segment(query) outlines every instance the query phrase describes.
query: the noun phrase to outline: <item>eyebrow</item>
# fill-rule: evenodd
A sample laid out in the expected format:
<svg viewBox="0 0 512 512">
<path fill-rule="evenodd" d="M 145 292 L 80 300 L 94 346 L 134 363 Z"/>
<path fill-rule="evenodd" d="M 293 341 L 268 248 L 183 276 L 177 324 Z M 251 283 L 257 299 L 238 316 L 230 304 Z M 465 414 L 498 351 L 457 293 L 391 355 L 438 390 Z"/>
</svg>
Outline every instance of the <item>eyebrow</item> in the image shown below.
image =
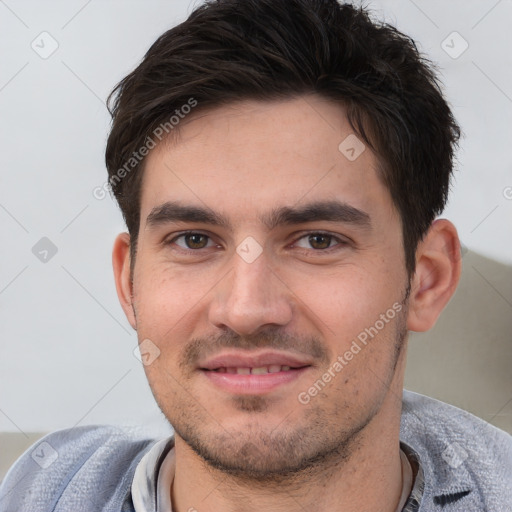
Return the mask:
<svg viewBox="0 0 512 512">
<path fill-rule="evenodd" d="M 296 225 L 318 221 L 325 221 L 342 223 L 365 229 L 371 229 L 371 220 L 369 214 L 346 203 L 334 200 L 313 202 L 297 207 L 282 207 L 276 208 L 264 216 L 260 217 L 260 221 L 270 230 L 280 226 Z M 153 228 L 168 223 L 177 222 L 202 223 L 225 228 L 232 231 L 232 225 L 228 219 L 207 207 L 202 207 L 186 205 L 176 201 L 169 201 L 152 209 L 146 220 L 146 226 Z"/>
</svg>

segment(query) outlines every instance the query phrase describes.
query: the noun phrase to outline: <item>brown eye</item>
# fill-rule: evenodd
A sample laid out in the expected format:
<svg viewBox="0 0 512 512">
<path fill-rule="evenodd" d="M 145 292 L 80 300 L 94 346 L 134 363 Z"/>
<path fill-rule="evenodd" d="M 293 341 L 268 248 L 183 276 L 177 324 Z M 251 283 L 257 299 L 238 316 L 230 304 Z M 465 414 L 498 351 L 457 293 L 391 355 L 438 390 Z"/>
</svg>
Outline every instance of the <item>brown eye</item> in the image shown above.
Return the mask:
<svg viewBox="0 0 512 512">
<path fill-rule="evenodd" d="M 312 234 L 314 235 L 310 235 L 308 239 L 311 246 L 315 249 L 327 249 L 330 245 L 332 238 L 331 236 L 322 234 Z"/>
<path fill-rule="evenodd" d="M 300 237 L 294 244 L 294 246 L 303 249 L 308 249 L 309 251 L 326 252 L 331 249 L 339 248 L 340 249 L 347 245 L 347 242 L 340 238 L 329 233 L 317 232 L 313 232 Z"/>
<path fill-rule="evenodd" d="M 196 232 L 187 232 L 175 237 L 166 244 L 173 246 L 178 246 L 181 250 L 188 251 L 199 250 L 212 247 L 214 245 L 209 236 L 202 233 Z"/>
<path fill-rule="evenodd" d="M 187 248 L 194 249 L 201 249 L 206 247 L 209 238 L 205 235 L 197 233 L 193 233 L 191 234 L 183 235 Z"/>
</svg>

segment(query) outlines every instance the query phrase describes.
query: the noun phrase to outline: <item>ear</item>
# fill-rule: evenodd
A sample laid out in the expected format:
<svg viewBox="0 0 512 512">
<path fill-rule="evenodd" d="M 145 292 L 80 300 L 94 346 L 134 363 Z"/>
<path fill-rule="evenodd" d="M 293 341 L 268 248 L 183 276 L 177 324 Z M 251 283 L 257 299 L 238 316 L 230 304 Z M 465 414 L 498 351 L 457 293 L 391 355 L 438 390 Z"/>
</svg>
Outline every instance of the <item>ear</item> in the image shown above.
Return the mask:
<svg viewBox="0 0 512 512">
<path fill-rule="evenodd" d="M 127 233 L 121 233 L 116 237 L 113 248 L 112 259 L 117 294 L 122 307 L 127 318 L 132 327 L 136 330 L 136 320 L 133 308 L 133 286 L 130 274 L 130 235 Z"/>
<path fill-rule="evenodd" d="M 445 219 L 440 219 L 433 222 L 428 232 L 418 246 L 416 253 L 416 268 L 411 285 L 410 307 L 407 322 L 407 326 L 409 330 L 421 332 L 426 331 L 434 326 L 440 314 L 454 293 L 460 278 L 462 263 L 460 242 L 455 226 L 449 221 Z"/>
</svg>

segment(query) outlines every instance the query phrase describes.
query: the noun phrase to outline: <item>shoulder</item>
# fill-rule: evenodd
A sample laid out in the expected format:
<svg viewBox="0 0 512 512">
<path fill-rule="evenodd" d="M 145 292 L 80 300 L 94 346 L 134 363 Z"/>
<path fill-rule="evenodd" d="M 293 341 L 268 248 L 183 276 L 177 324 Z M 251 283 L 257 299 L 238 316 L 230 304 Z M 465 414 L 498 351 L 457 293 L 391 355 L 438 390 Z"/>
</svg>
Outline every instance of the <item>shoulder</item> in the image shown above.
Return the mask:
<svg viewBox="0 0 512 512">
<path fill-rule="evenodd" d="M 440 506 L 446 511 L 459 509 L 449 507 L 449 503 L 457 501 L 456 506 L 464 507 L 468 510 L 484 510 L 503 511 L 508 510 L 512 501 L 512 436 L 471 414 L 458 408 L 428 397 L 404 390 L 400 437 L 418 453 L 424 471 L 425 483 L 424 501 Z M 439 510 L 435 507 L 420 509 L 423 510 Z"/>
<path fill-rule="evenodd" d="M 103 510 L 107 504 L 122 504 L 129 493 L 135 467 L 144 454 L 157 441 L 150 439 L 144 439 L 137 430 L 108 426 L 86 426 L 57 431 L 46 436 L 30 447 L 15 463 L 10 469 L 0 487 L 0 510 L 7 512 L 14 511 L 48 512 L 55 510 Z"/>
</svg>

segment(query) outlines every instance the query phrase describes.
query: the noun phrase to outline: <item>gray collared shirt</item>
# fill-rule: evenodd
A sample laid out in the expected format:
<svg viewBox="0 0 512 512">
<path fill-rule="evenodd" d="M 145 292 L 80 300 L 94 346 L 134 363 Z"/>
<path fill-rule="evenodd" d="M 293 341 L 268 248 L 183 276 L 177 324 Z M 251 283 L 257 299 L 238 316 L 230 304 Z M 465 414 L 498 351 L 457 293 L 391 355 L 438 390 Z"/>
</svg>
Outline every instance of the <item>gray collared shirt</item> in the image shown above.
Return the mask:
<svg viewBox="0 0 512 512">
<path fill-rule="evenodd" d="M 173 446 L 172 438 L 161 441 L 145 438 L 129 429 L 105 426 L 86 426 L 54 432 L 39 441 L 25 452 L 11 468 L 0 486 L 0 511 L 7 512 L 136 512 L 135 503 L 141 495 L 148 512 L 158 512 L 157 490 L 161 467 L 166 455 Z M 512 436 L 460 409 L 419 394 L 404 391 L 400 433 L 401 446 L 412 464 L 416 461 L 415 479 L 412 491 L 404 508 L 405 512 L 512 512 Z M 146 490 L 134 491 L 133 484 L 141 460 L 150 452 L 158 454 L 151 464 L 146 465 Z M 44 454 L 50 454 L 51 458 L 45 459 Z"/>
<path fill-rule="evenodd" d="M 132 496 L 135 512 L 172 512 L 170 493 L 170 487 L 174 476 L 175 464 L 174 441 L 172 437 L 158 442 L 143 457 L 136 468 L 131 488 Z M 418 454 L 409 446 L 401 442 L 400 447 L 407 457 L 413 470 L 414 478 L 413 485 L 409 496 L 401 512 L 418 512 L 424 490 L 424 476 Z"/>
</svg>

